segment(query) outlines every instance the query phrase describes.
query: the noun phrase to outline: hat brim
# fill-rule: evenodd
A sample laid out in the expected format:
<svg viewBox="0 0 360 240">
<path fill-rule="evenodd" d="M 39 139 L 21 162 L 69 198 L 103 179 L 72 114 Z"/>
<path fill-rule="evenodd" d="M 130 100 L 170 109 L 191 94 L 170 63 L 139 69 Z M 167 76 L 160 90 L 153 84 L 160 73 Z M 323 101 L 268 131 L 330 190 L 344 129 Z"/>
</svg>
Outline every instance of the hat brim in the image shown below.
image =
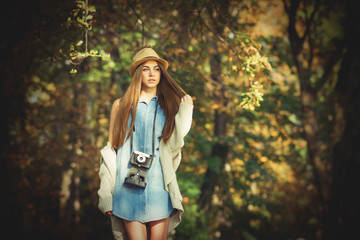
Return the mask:
<svg viewBox="0 0 360 240">
<path fill-rule="evenodd" d="M 145 62 L 153 60 L 158 62 L 162 63 L 165 69 L 167 69 L 169 64 L 168 63 L 166 60 L 159 58 L 153 57 L 155 58 L 150 57 L 148 58 L 144 58 L 139 60 L 132 63 L 130 67 L 130 75 L 133 76 L 133 74 L 134 74 L 137 67 L 141 64 Z"/>
</svg>

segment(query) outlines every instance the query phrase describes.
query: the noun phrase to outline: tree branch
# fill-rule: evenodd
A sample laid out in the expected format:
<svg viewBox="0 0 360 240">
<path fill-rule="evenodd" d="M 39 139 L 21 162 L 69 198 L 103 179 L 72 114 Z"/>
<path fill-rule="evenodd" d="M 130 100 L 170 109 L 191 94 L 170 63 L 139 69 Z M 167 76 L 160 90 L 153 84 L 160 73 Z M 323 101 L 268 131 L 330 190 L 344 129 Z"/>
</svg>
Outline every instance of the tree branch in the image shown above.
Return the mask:
<svg viewBox="0 0 360 240">
<path fill-rule="evenodd" d="M 318 0 L 316 0 L 314 10 L 313 10 L 309 19 L 306 19 L 306 29 L 302 37 L 301 36 L 301 40 L 302 44 L 305 40 L 306 36 L 308 36 L 310 32 L 310 28 L 313 22 L 314 22 L 315 14 L 317 13 L 320 3 L 320 1 Z"/>
<path fill-rule="evenodd" d="M 338 45 L 338 46 L 329 59 L 331 60 L 329 60 L 324 68 L 324 73 L 317 83 L 316 85 L 316 89 L 320 89 L 318 91 L 322 88 L 327 81 L 329 77 L 332 73 L 332 71 L 334 67 L 338 62 L 339 60 L 343 55 L 343 51 L 345 47 L 345 39 L 343 39 Z"/>
<path fill-rule="evenodd" d="M 207 24 L 206 23 L 202 17 L 200 12 L 198 10 L 198 14 L 201 24 L 212 33 L 215 37 L 217 39 L 229 48 L 235 55 L 238 59 L 240 62 L 241 60 L 236 53 L 237 53 L 235 49 L 223 38 L 217 33 Z"/>
<path fill-rule="evenodd" d="M 287 3 L 286 4 L 286 0 L 283 0 L 283 2 L 284 8 L 287 14 L 289 15 L 290 13 L 290 9 Z"/>
<path fill-rule="evenodd" d="M 144 39 L 145 33 L 144 28 L 145 24 L 142 18 L 141 17 L 136 11 L 135 7 L 131 5 L 130 1 L 128 0 L 127 1 L 127 2 L 129 6 L 133 11 L 137 17 L 141 22 L 142 26 L 142 44 L 140 45 L 144 46 Z M 136 23 L 135 24 L 136 26 Z"/>
<path fill-rule="evenodd" d="M 85 26 L 85 54 L 89 53 L 88 52 L 88 26 Z M 88 0 L 86 0 L 85 3 L 85 21 L 87 20 L 88 12 Z"/>
</svg>

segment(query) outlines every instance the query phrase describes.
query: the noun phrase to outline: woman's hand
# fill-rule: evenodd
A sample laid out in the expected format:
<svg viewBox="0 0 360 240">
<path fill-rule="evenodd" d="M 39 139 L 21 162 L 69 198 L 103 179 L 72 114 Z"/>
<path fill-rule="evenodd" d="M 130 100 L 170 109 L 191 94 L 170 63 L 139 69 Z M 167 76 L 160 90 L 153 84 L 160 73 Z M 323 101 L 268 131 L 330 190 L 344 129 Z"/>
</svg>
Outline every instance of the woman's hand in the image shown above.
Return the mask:
<svg viewBox="0 0 360 240">
<path fill-rule="evenodd" d="M 185 96 L 181 98 L 181 103 L 184 103 L 193 105 L 193 101 L 190 95 L 185 95 Z"/>
<path fill-rule="evenodd" d="M 113 216 L 112 211 L 110 211 L 106 212 L 107 215 L 112 216 Z"/>
</svg>

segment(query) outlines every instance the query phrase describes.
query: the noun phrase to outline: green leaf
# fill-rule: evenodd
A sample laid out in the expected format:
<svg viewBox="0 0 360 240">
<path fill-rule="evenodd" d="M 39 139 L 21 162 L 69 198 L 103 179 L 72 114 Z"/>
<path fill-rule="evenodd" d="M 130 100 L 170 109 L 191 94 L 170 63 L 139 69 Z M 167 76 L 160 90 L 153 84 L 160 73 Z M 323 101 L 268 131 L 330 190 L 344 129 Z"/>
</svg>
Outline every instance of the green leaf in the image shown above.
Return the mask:
<svg viewBox="0 0 360 240">
<path fill-rule="evenodd" d="M 77 69 L 74 68 L 70 70 L 71 75 L 72 74 L 76 74 L 77 73 Z"/>
<path fill-rule="evenodd" d="M 76 43 L 77 46 L 81 46 L 84 42 L 81 40 Z"/>
<path fill-rule="evenodd" d="M 96 8 L 93 6 L 89 6 L 88 9 L 89 12 L 96 12 Z"/>
<path fill-rule="evenodd" d="M 80 0 L 78 0 L 77 2 L 76 0 L 77 6 L 78 8 L 83 9 L 85 8 L 85 2 Z"/>
</svg>

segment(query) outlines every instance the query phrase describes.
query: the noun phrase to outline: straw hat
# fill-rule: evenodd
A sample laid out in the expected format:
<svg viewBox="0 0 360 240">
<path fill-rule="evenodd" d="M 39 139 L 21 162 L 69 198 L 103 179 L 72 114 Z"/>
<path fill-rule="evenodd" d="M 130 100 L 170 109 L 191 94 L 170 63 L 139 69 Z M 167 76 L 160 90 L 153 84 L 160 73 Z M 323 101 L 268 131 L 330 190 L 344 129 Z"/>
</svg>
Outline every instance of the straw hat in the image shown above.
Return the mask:
<svg viewBox="0 0 360 240">
<path fill-rule="evenodd" d="M 168 63 L 166 60 L 160 58 L 156 52 L 151 48 L 144 48 L 138 52 L 135 56 L 135 61 L 131 64 L 130 69 L 130 74 L 132 77 L 137 67 L 144 62 L 152 60 L 154 60 L 162 63 L 165 68 L 166 69 L 167 69 L 169 64 Z"/>
</svg>

